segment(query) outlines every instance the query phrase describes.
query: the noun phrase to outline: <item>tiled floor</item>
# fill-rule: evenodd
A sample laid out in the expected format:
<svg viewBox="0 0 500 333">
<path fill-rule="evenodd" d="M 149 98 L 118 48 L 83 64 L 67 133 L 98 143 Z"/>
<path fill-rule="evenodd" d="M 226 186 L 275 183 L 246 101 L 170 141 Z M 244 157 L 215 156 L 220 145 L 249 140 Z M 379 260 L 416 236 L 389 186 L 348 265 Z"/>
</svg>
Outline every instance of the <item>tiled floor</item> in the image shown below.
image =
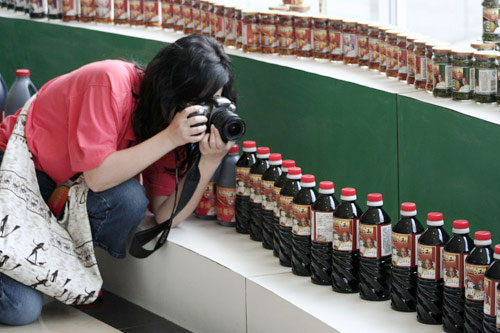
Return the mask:
<svg viewBox="0 0 500 333">
<path fill-rule="evenodd" d="M 42 314 L 36 322 L 30 325 L 19 327 L 13 327 L 5 326 L 0 324 L 0 333 L 86 333 L 90 332 L 95 333 L 116 333 L 120 332 L 131 333 L 189 333 L 189 331 L 113 294 L 103 290 L 103 303 L 96 307 L 83 310 L 79 310 L 70 306 L 65 305 L 56 301 L 51 301 L 43 306 Z"/>
</svg>

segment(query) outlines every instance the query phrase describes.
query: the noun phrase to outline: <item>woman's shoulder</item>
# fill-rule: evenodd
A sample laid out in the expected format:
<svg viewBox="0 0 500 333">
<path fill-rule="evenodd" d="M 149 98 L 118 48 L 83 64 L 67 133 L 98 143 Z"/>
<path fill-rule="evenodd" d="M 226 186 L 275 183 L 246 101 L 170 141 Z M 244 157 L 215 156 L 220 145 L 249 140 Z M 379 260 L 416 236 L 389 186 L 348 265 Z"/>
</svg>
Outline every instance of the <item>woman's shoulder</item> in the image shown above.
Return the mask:
<svg viewBox="0 0 500 333">
<path fill-rule="evenodd" d="M 75 71 L 75 74 L 86 77 L 89 85 L 98 85 L 109 86 L 114 90 L 124 86 L 129 90 L 131 85 L 138 79 L 139 71 L 133 63 L 120 60 L 104 60 L 102 61 L 94 62 L 86 65 Z"/>
</svg>

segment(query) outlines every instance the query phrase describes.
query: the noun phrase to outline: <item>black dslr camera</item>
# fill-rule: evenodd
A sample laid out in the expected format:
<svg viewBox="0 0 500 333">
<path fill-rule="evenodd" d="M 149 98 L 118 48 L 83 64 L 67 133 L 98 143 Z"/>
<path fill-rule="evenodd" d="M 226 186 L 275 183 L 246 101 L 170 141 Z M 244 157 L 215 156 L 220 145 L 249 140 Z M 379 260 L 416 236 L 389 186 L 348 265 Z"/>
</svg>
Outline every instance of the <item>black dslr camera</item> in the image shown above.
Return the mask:
<svg viewBox="0 0 500 333">
<path fill-rule="evenodd" d="M 203 102 L 199 104 L 203 107 L 199 112 L 191 114 L 189 117 L 198 116 L 204 116 L 208 118 L 208 122 L 206 124 L 208 133 L 210 132 L 210 128 L 212 124 L 217 128 L 224 142 L 232 141 L 236 141 L 240 139 L 244 136 L 246 129 L 246 123 L 235 113 L 236 107 L 230 100 L 224 97 L 216 96 L 211 99 L 207 102 Z M 197 124 L 192 127 L 204 125 L 202 124 Z"/>
</svg>

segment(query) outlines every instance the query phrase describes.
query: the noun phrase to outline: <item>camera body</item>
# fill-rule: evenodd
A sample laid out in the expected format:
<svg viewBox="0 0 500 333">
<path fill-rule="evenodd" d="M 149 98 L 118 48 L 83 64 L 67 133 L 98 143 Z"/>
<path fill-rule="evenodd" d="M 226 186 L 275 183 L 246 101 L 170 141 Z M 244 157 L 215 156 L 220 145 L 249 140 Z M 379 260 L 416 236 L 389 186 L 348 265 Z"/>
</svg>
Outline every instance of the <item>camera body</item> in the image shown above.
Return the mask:
<svg viewBox="0 0 500 333">
<path fill-rule="evenodd" d="M 208 122 L 206 123 L 207 129 L 207 133 L 209 133 L 211 125 L 214 125 L 218 130 L 224 142 L 232 141 L 236 141 L 240 139 L 244 136 L 246 129 L 246 124 L 235 112 L 237 107 L 228 98 L 217 96 L 206 102 L 199 103 L 203 107 L 199 112 L 193 113 L 188 117 L 200 116 L 204 116 L 208 118 Z M 197 124 L 192 127 L 204 125 L 202 124 Z"/>
</svg>

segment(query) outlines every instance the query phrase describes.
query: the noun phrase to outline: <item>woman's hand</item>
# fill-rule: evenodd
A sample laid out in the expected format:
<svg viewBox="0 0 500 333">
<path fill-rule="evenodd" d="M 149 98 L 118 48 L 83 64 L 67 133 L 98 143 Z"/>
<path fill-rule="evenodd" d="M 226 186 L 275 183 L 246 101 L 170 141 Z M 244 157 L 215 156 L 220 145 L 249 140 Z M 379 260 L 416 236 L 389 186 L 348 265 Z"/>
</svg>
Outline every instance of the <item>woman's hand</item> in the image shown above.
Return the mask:
<svg viewBox="0 0 500 333">
<path fill-rule="evenodd" d="M 207 128 L 205 124 L 208 120 L 206 116 L 193 116 L 188 119 L 189 115 L 200 111 L 202 107 L 197 105 L 193 106 L 190 106 L 175 115 L 172 121 L 164 131 L 170 141 L 174 143 L 175 147 L 179 147 L 188 143 L 193 143 L 200 142 L 204 137 Z M 192 127 L 191 126 L 202 123 L 203 125 Z"/>
<path fill-rule="evenodd" d="M 235 142 L 229 142 L 225 143 L 222 139 L 219 132 L 214 125 L 211 125 L 210 132 L 206 134 L 200 142 L 199 145 L 202 156 L 200 163 L 203 161 L 207 163 L 218 165 L 223 157 L 226 155 L 234 143 Z"/>
</svg>

